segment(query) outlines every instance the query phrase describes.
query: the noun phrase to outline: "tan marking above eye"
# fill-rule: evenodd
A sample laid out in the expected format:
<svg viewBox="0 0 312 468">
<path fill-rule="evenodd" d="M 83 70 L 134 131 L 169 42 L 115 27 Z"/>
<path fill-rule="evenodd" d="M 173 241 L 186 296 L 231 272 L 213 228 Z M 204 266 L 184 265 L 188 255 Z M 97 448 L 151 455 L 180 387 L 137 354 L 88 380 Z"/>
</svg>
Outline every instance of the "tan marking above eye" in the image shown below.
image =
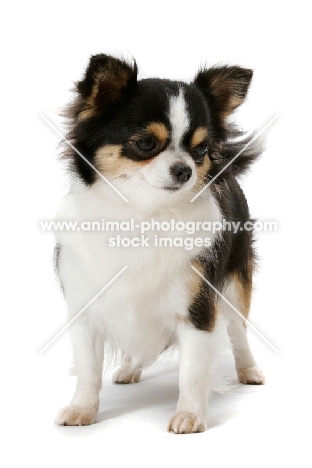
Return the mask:
<svg viewBox="0 0 312 468">
<path fill-rule="evenodd" d="M 168 140 L 169 136 L 169 131 L 164 124 L 157 122 L 151 122 L 146 128 L 147 132 L 151 134 L 158 139 L 161 143 L 165 143 Z"/>
<path fill-rule="evenodd" d="M 208 136 L 208 132 L 206 128 L 204 127 L 198 127 L 193 134 L 192 139 L 191 137 L 190 147 L 193 148 L 207 141 Z"/>
<path fill-rule="evenodd" d="M 129 142 L 135 148 L 137 142 L 144 139 L 151 139 L 155 140 L 156 144 L 155 150 L 150 151 L 155 155 L 164 149 L 169 139 L 169 131 L 164 124 L 157 122 L 152 122 L 140 131 L 132 136 L 129 140 Z"/>
</svg>

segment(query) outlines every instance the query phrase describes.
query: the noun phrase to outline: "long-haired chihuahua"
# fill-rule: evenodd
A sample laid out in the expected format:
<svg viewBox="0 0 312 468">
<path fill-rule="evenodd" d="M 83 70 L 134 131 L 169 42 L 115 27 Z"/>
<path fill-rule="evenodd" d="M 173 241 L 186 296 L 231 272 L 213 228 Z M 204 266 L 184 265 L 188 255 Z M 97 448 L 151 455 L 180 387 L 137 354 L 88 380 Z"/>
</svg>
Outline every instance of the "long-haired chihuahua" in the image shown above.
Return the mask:
<svg viewBox="0 0 312 468">
<path fill-rule="evenodd" d="M 77 222 L 74 232 L 57 232 L 56 264 L 62 288 L 68 305 L 69 329 L 77 378 L 77 386 L 71 404 L 60 411 L 56 421 L 59 425 L 86 425 L 94 423 L 98 409 L 106 345 L 118 348 L 123 358 L 121 366 L 113 376 L 114 383 L 138 383 L 143 369 L 171 346 L 179 346 L 179 395 L 176 411 L 170 420 L 168 429 L 176 433 L 203 432 L 207 426 L 208 399 L 213 387 L 213 377 L 220 352 L 221 335 L 226 325 L 234 355 L 238 379 L 243 384 L 263 384 L 265 379 L 256 365 L 247 340 L 245 321 L 249 314 L 255 258 L 253 242 L 252 224 L 246 199 L 237 179 L 262 152 L 261 144 L 229 122 L 229 116 L 244 102 L 252 76 L 252 71 L 236 66 L 202 68 L 191 83 L 154 78 L 137 80 L 137 65 L 100 53 L 92 57 L 82 79 L 76 84 L 75 99 L 66 110 L 70 126 L 64 156 L 68 160 L 72 176 L 71 188 L 60 209 L 57 218 Z M 91 227 L 101 225 L 101 229 L 83 229 L 87 222 Z M 240 229 L 231 229 L 232 223 L 239 223 Z M 230 307 L 229 303 L 239 310 L 239 315 Z"/>
</svg>

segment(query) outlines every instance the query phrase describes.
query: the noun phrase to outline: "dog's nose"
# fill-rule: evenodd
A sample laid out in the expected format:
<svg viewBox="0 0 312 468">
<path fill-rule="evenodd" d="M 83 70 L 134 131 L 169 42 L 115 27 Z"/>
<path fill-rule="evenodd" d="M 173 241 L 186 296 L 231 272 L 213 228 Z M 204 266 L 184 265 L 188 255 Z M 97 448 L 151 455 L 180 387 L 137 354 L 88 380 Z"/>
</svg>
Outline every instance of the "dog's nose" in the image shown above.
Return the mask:
<svg viewBox="0 0 312 468">
<path fill-rule="evenodd" d="M 179 163 L 177 163 L 170 168 L 170 171 L 175 182 L 177 182 L 182 185 L 183 184 L 187 182 L 191 177 L 192 173 L 192 171 L 191 167 L 185 164 Z"/>
</svg>

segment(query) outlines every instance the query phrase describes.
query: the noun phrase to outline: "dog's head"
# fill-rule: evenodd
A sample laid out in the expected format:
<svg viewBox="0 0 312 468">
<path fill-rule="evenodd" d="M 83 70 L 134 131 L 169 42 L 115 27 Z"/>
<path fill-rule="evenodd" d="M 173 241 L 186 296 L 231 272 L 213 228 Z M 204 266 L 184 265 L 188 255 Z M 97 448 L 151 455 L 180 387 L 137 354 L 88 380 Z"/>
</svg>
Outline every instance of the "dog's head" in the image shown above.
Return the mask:
<svg viewBox="0 0 312 468">
<path fill-rule="evenodd" d="M 92 57 L 82 80 L 77 83 L 78 96 L 70 110 L 70 116 L 73 120 L 72 129 L 69 136 L 77 150 L 99 171 L 117 186 L 124 181 L 119 190 L 134 190 L 141 196 L 161 198 L 176 196 L 187 191 L 198 191 L 211 178 L 220 149 L 227 139 L 230 128 L 226 120 L 244 100 L 252 77 L 252 71 L 238 67 L 215 67 L 201 70 L 190 84 L 162 79 L 149 79 L 137 80 L 137 66 L 103 54 Z M 76 152 L 71 152 L 71 157 L 76 172 L 87 185 L 93 184 L 99 176 Z"/>
</svg>

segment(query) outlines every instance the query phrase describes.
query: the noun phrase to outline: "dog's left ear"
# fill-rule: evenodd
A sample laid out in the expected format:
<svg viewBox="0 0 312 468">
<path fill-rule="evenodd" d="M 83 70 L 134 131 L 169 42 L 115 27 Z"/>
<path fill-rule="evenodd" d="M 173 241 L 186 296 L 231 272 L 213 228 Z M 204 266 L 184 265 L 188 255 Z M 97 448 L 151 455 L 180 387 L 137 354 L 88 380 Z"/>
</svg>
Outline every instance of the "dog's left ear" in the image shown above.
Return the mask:
<svg viewBox="0 0 312 468">
<path fill-rule="evenodd" d="M 233 113 L 236 108 L 244 102 L 253 74 L 252 70 L 243 68 L 236 66 L 226 66 L 222 67 L 213 67 L 208 69 L 204 69 L 199 72 L 195 78 L 194 83 L 203 93 L 212 111 L 217 114 L 220 119 L 224 121 L 227 117 Z"/>
</svg>

